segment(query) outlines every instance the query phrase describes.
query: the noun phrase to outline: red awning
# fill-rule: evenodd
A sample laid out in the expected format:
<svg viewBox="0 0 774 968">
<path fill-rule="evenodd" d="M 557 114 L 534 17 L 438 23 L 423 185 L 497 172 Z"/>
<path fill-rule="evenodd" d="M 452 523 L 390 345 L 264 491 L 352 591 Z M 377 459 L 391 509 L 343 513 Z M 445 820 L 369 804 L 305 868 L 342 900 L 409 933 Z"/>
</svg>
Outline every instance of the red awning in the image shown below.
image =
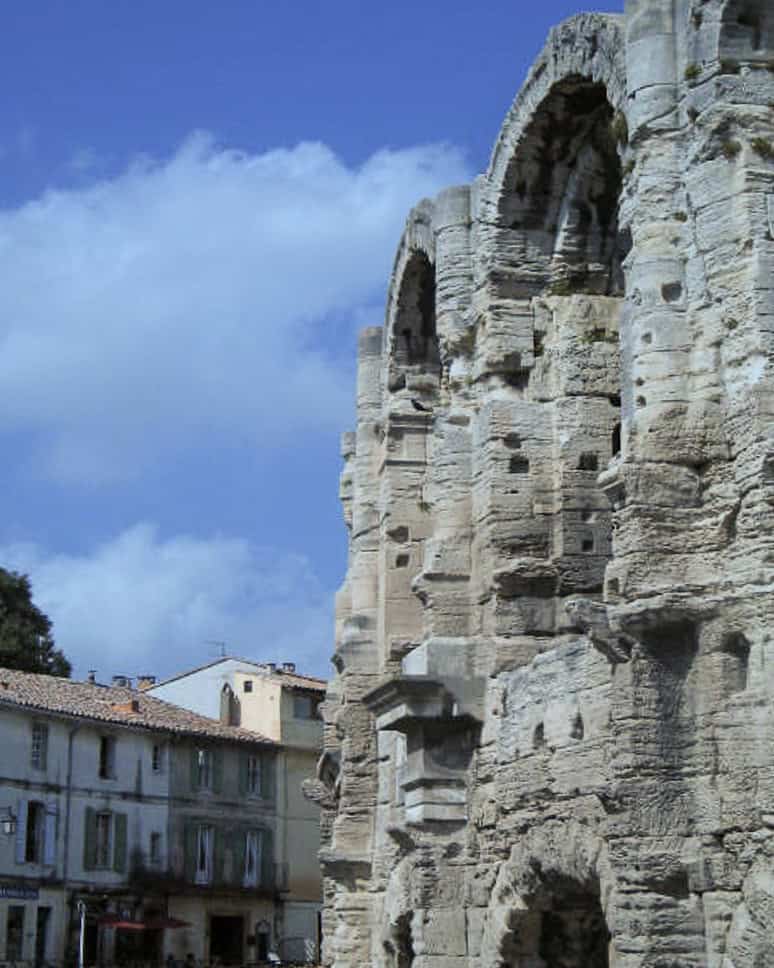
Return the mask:
<svg viewBox="0 0 774 968">
<path fill-rule="evenodd" d="M 181 928 L 190 926 L 190 923 L 186 921 L 172 917 L 167 916 L 162 918 L 149 919 L 146 923 L 146 927 L 149 929 L 165 929 L 163 928 L 174 929 Z"/>
<path fill-rule="evenodd" d="M 189 926 L 188 922 L 172 917 L 151 918 L 145 921 L 134 921 L 122 919 L 117 915 L 108 913 L 98 919 L 99 924 L 119 930 L 142 931 L 146 930 L 173 929 Z"/>
</svg>

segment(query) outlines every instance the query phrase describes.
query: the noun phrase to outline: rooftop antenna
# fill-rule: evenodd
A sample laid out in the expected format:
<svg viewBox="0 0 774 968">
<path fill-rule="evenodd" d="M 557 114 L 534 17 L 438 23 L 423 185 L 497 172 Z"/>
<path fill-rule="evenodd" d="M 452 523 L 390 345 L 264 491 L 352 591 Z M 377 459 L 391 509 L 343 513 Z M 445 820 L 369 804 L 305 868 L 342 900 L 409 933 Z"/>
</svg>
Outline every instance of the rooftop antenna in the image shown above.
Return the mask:
<svg viewBox="0 0 774 968">
<path fill-rule="evenodd" d="M 221 658 L 226 656 L 226 642 L 219 640 L 205 640 L 205 644 L 213 645 L 218 647 Z"/>
</svg>

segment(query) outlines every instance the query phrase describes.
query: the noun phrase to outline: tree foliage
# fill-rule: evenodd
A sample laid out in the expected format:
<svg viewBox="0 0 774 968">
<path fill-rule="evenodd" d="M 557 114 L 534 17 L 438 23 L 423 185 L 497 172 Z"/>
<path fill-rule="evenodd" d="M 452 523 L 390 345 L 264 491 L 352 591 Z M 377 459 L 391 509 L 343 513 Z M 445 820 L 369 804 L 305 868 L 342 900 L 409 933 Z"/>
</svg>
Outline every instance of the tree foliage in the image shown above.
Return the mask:
<svg viewBox="0 0 774 968">
<path fill-rule="evenodd" d="M 59 676 L 70 676 L 71 664 L 60 650 L 56 649 L 52 633 L 52 624 L 48 617 L 33 604 L 30 581 L 27 576 L 0 568 L 0 667 Z"/>
</svg>

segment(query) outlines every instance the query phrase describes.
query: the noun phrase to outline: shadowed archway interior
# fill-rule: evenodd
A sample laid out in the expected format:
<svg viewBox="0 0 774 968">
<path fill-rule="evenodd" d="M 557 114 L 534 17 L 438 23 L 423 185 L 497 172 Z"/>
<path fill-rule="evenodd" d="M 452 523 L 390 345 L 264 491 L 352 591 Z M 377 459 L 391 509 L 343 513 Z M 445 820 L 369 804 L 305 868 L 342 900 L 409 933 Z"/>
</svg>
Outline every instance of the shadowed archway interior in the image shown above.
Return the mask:
<svg viewBox="0 0 774 968">
<path fill-rule="evenodd" d="M 510 932 L 503 944 L 500 968 L 611 968 L 609 951 L 611 937 L 606 923 L 599 896 L 594 887 L 568 881 L 557 885 L 554 890 L 541 895 L 528 911 L 514 912 L 510 925 Z"/>
</svg>

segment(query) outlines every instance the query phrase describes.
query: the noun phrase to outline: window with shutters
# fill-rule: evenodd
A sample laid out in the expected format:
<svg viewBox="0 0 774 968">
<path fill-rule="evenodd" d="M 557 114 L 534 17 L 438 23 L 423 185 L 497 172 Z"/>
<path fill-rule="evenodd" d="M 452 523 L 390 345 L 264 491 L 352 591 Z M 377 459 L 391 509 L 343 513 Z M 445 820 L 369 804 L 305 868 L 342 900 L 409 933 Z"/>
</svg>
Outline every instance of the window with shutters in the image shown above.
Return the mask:
<svg viewBox="0 0 774 968">
<path fill-rule="evenodd" d="M 247 757 L 246 779 L 247 793 L 258 796 L 262 796 L 262 764 L 260 756 L 252 755 Z"/>
<path fill-rule="evenodd" d="M 110 812 L 98 812 L 96 816 L 95 859 L 95 867 L 107 870 L 111 865 L 112 829 L 112 816 Z"/>
<path fill-rule="evenodd" d="M 47 724 L 39 722 L 32 723 L 31 745 L 30 764 L 33 769 L 42 770 L 46 770 L 47 764 L 48 728 Z"/>
<path fill-rule="evenodd" d="M 54 866 L 56 862 L 57 805 L 55 799 L 46 803 L 34 800 L 20 800 L 18 807 L 16 835 L 15 860 L 17 864 L 33 863 Z"/>
<path fill-rule="evenodd" d="M 245 862 L 243 880 L 243 887 L 255 887 L 260 883 L 262 870 L 264 866 L 263 859 L 263 850 L 264 832 L 260 830 L 251 830 L 246 833 L 245 842 Z"/>
<path fill-rule="evenodd" d="M 84 814 L 84 870 L 113 870 L 120 873 L 126 872 L 128 849 L 128 814 L 108 811 L 99 811 L 87 806 Z"/>
<path fill-rule="evenodd" d="M 26 832 L 24 859 L 26 863 L 41 863 L 43 859 L 46 809 L 43 803 L 36 801 L 29 801 L 27 805 Z"/>
<path fill-rule="evenodd" d="M 115 741 L 114 737 L 108 736 L 101 736 L 99 742 L 98 774 L 101 779 L 111 779 L 115 777 Z"/>
<path fill-rule="evenodd" d="M 196 849 L 195 884 L 208 884 L 212 882 L 213 860 L 214 830 L 210 825 L 198 825 L 196 832 Z"/>
</svg>

